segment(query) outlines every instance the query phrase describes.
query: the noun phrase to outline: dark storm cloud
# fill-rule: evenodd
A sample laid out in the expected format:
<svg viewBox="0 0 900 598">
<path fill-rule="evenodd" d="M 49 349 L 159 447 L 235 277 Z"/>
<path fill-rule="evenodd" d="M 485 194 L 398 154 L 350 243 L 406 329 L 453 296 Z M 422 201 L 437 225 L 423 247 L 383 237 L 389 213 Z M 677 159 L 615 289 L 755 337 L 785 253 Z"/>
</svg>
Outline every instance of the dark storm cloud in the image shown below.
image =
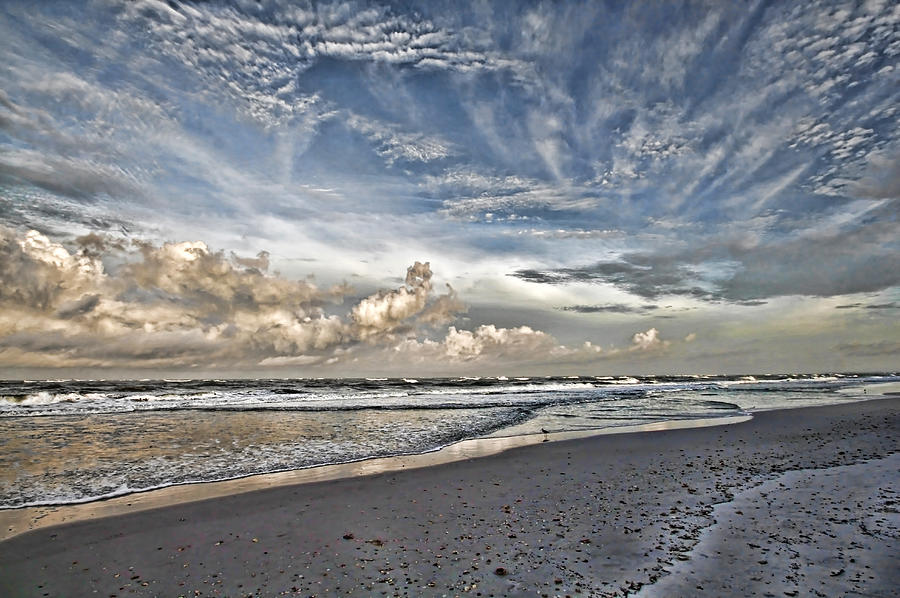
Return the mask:
<svg viewBox="0 0 900 598">
<path fill-rule="evenodd" d="M 881 310 L 900 309 L 900 304 L 894 302 L 878 304 L 865 304 L 858 302 L 857 303 L 840 305 L 835 306 L 836 309 L 858 309 Z"/>
<path fill-rule="evenodd" d="M 887 303 L 885 304 L 875 304 L 865 305 L 866 309 L 900 309 L 900 304 L 894 303 Z"/>
<path fill-rule="evenodd" d="M 757 244 L 718 239 L 694 241 L 697 248 L 625 254 L 620 261 L 604 262 L 582 267 L 515 271 L 512 275 L 530 282 L 549 284 L 592 282 L 611 284 L 640 297 L 653 298 L 668 295 L 687 295 L 710 301 L 726 301 L 749 305 L 774 297 L 792 295 L 827 297 L 884 290 L 900 283 L 900 239 L 897 235 L 900 200 L 892 200 L 870 211 L 862 221 L 827 231 L 816 231 L 792 238 Z M 719 273 L 709 271 L 718 264 L 724 264 Z"/>
<path fill-rule="evenodd" d="M 835 350 L 841 354 L 851 356 L 871 356 L 894 355 L 900 354 L 900 342 L 892 340 L 874 342 L 861 342 L 843 343 L 835 346 Z"/>
<path fill-rule="evenodd" d="M 635 295 L 651 299 L 666 295 L 691 295 L 705 297 L 710 294 L 690 284 L 694 278 L 686 265 L 681 265 L 664 256 L 643 255 L 635 254 L 624 257 L 623 261 L 597 263 L 589 266 L 557 269 L 545 271 L 529 270 L 520 270 L 510 274 L 529 282 L 552 284 L 563 284 L 579 282 L 607 283 L 622 288 Z"/>
<path fill-rule="evenodd" d="M 100 294 L 85 294 L 81 298 L 64 302 L 57 310 L 56 317 L 63 319 L 67 319 L 90 312 L 99 304 L 100 298 Z"/>
<path fill-rule="evenodd" d="M 570 311 L 580 313 L 607 313 L 630 314 L 645 314 L 651 311 L 658 309 L 657 305 L 647 304 L 649 305 L 633 306 L 622 304 L 607 304 L 603 305 L 574 305 L 561 307 L 562 311 Z"/>
</svg>

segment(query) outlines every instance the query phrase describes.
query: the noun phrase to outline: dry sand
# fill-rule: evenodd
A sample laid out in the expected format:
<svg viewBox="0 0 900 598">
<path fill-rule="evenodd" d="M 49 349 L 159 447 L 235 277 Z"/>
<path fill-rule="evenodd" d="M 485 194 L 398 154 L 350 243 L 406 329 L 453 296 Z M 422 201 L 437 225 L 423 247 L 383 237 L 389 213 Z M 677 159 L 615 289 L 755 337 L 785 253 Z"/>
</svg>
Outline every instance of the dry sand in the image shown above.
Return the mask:
<svg viewBox="0 0 900 598">
<path fill-rule="evenodd" d="M 900 583 L 900 523 L 897 512 L 900 487 L 900 398 L 890 398 L 837 406 L 758 413 L 752 421 L 728 426 L 604 436 L 521 447 L 493 456 L 419 469 L 271 489 L 32 531 L 0 544 L 0 596 L 277 596 L 392 595 L 409 596 L 596 596 L 640 593 L 664 596 L 773 595 L 844 595 L 895 596 Z"/>
</svg>

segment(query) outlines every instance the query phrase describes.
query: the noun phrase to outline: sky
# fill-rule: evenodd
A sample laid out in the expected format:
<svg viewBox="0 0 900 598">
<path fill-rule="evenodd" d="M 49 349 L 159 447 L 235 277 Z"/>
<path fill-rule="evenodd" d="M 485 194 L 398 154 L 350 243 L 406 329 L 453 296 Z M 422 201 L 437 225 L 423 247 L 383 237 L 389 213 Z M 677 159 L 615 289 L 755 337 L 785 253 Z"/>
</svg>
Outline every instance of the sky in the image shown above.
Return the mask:
<svg viewBox="0 0 900 598">
<path fill-rule="evenodd" d="M 886 0 L 843 2 L 415 2 L 161 1 L 5 2 L 0 13 L 0 376 L 378 376 L 809 372 L 897 370 L 900 363 L 900 5 Z"/>
</svg>

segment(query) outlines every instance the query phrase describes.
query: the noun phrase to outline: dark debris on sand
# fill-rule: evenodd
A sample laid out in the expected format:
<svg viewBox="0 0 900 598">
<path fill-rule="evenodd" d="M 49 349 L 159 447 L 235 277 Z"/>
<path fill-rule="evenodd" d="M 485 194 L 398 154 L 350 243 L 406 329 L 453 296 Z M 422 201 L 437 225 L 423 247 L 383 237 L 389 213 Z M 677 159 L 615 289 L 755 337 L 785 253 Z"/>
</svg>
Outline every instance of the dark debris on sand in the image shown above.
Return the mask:
<svg viewBox="0 0 900 598">
<path fill-rule="evenodd" d="M 268 490 L 31 532 L 0 544 L 0 596 L 600 596 L 651 595 L 668 583 L 666 596 L 773 595 L 835 595 L 858 591 L 870 596 L 892 596 L 900 586 L 896 476 L 873 501 L 848 504 L 830 499 L 814 487 L 840 478 L 818 479 L 801 496 L 808 521 L 824 522 L 816 528 L 787 524 L 783 514 L 795 512 L 794 485 L 806 483 L 802 470 L 822 470 L 878 460 L 900 452 L 900 400 L 890 399 L 859 404 L 759 414 L 752 422 L 724 427 L 607 436 L 573 441 L 544 443 L 495 456 L 423 469 Z M 745 558 L 741 567 L 726 568 L 728 558 Z M 860 469 L 861 493 L 869 482 Z M 834 551 L 826 560 L 819 549 Z"/>
</svg>

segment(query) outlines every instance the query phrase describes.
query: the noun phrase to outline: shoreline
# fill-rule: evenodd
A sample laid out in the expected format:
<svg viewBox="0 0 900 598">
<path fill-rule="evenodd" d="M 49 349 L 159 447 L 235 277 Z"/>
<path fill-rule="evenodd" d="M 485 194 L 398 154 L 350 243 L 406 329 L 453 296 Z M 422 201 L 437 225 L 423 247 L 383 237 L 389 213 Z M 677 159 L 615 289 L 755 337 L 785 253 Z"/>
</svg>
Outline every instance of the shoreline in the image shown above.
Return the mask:
<svg viewBox="0 0 900 598">
<path fill-rule="evenodd" d="M 890 397 L 828 406 L 758 412 L 751 420 L 732 425 L 604 435 L 517 447 L 491 456 L 381 474 L 273 488 L 40 529 L 0 542 L 0 594 L 28 597 L 68 595 L 211 596 L 329 595 L 464 596 L 626 596 L 641 590 L 647 596 L 793 595 L 893 595 L 900 583 L 897 504 L 900 486 L 896 465 L 900 449 L 900 397 Z"/>
<path fill-rule="evenodd" d="M 667 575 L 637 594 L 638 598 L 678 595 L 684 588 L 697 587 L 724 595 L 729 594 L 729 582 L 721 573 L 723 566 L 752 582 L 749 586 L 756 592 L 765 594 L 770 581 L 754 575 L 753 564 L 765 560 L 770 579 L 799 585 L 803 577 L 818 577 L 822 595 L 850 595 L 858 593 L 860 587 L 854 586 L 868 577 L 872 566 L 865 561 L 877 561 L 880 570 L 894 566 L 896 554 L 872 554 L 877 546 L 871 537 L 896 537 L 898 523 L 892 495 L 899 490 L 900 453 L 894 453 L 884 458 L 820 469 L 792 470 L 736 494 L 731 500 L 714 505 L 711 525 L 704 528 L 685 559 L 675 562 Z M 802 506 L 819 501 L 818 495 L 825 495 L 826 510 L 809 511 Z M 840 514 L 846 504 L 863 515 L 854 520 Z M 743 514 L 752 510 L 764 510 L 763 516 L 747 519 Z M 751 542 L 757 537 L 768 537 L 766 544 Z M 887 481 L 884 486 L 874 480 Z"/>
<path fill-rule="evenodd" d="M 236 495 L 266 489 L 360 477 L 423 468 L 494 455 L 519 447 L 599 436 L 730 425 L 752 419 L 752 415 L 742 415 L 655 422 L 644 424 L 542 434 L 527 434 L 507 436 L 487 436 L 463 440 L 423 453 L 370 458 L 343 463 L 322 465 L 207 482 L 190 482 L 69 504 L 28 506 L 0 510 L 0 543 L 34 530 L 88 520 L 97 519 Z"/>
<path fill-rule="evenodd" d="M 516 448 L 538 444 L 599 436 L 730 425 L 748 421 L 756 414 L 777 411 L 793 411 L 811 407 L 795 407 L 790 409 L 754 410 L 745 415 L 666 421 L 544 434 L 528 433 L 505 436 L 493 434 L 459 441 L 422 453 L 367 458 L 343 463 L 321 465 L 205 482 L 190 482 L 131 492 L 74 503 L 27 506 L 0 510 L 0 543 L 34 530 L 83 521 L 127 514 L 247 493 L 266 489 L 360 477 L 423 468 L 494 455 Z M 842 392 L 849 394 L 866 390 L 867 396 L 836 404 L 849 404 L 894 397 L 900 394 L 900 382 L 887 382 L 845 388 Z"/>
</svg>

